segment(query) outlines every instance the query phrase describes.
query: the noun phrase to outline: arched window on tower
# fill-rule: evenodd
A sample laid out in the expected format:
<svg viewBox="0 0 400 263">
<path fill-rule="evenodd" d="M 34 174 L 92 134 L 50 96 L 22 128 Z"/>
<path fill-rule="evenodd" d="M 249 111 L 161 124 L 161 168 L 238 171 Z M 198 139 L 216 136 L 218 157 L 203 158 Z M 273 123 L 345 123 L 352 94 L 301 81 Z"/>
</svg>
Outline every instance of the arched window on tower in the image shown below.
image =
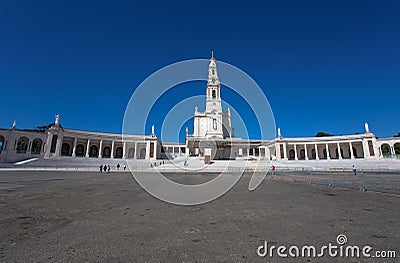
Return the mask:
<svg viewBox="0 0 400 263">
<path fill-rule="evenodd" d="M 212 98 L 215 99 L 216 97 L 216 90 L 212 90 Z"/>
<path fill-rule="evenodd" d="M 213 129 L 216 130 L 217 130 L 217 120 L 215 119 L 213 119 Z"/>
</svg>

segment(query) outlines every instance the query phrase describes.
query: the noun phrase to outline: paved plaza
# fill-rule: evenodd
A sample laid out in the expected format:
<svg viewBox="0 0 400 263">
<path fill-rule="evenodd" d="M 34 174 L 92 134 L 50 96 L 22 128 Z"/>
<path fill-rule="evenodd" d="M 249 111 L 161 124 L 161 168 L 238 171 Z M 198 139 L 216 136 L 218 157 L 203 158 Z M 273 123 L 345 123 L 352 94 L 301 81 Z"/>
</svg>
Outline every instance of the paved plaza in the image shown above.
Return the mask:
<svg viewBox="0 0 400 263">
<path fill-rule="evenodd" d="M 368 192 L 282 180 L 279 176 L 272 180 L 269 176 L 255 191 L 248 191 L 249 176 L 245 176 L 226 194 L 212 202 L 196 206 L 178 206 L 166 203 L 152 197 L 139 186 L 128 172 L 99 173 L 95 172 L 41 171 L 0 171 L 0 262 L 18 261 L 85 261 L 186 262 L 282 262 L 282 258 L 260 258 L 255 250 L 266 241 L 271 245 L 312 245 L 319 246 L 335 243 L 337 235 L 344 234 L 348 239 L 348 244 L 361 246 L 369 245 L 376 250 L 398 250 L 400 235 L 400 197 L 396 195 Z M 195 184 L 213 179 L 213 175 L 198 174 L 194 175 L 169 175 L 172 180 L 188 184 Z M 293 262 L 337 262 L 337 258 L 327 258 L 321 259 L 284 259 Z M 398 262 L 387 260 L 378 262 Z"/>
</svg>

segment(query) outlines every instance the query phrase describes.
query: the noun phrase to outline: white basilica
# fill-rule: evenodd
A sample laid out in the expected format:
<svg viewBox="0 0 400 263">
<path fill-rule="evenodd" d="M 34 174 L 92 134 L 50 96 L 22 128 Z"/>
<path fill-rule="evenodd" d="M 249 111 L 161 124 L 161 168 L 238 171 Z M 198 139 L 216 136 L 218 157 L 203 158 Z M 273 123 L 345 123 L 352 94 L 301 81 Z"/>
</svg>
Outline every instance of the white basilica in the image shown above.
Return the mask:
<svg viewBox="0 0 400 263">
<path fill-rule="evenodd" d="M 206 103 L 204 112 L 199 112 L 195 106 L 193 134 L 189 134 L 188 127 L 186 131 L 186 140 L 184 144 L 161 142 L 154 133 L 154 126 L 150 135 L 127 135 L 87 131 L 65 128 L 61 127 L 59 114 L 56 117 L 54 123 L 40 129 L 28 130 L 17 129 L 15 120 L 10 129 L 0 129 L 0 163 L 11 163 L 35 157 L 42 158 L 77 158 L 120 159 L 124 160 L 135 159 L 152 160 L 192 155 L 199 156 L 209 155 L 213 160 L 224 159 L 250 158 L 261 160 L 319 160 L 342 159 L 375 159 L 400 156 L 400 137 L 378 139 L 370 130 L 366 122 L 364 134 L 321 137 L 284 138 L 278 128 L 278 136 L 272 140 L 244 140 L 240 138 L 235 138 L 231 124 L 231 115 L 229 107 L 226 113 L 223 112 L 221 101 L 221 92 L 216 60 L 212 55 L 208 69 L 208 77 L 206 89 Z"/>
</svg>

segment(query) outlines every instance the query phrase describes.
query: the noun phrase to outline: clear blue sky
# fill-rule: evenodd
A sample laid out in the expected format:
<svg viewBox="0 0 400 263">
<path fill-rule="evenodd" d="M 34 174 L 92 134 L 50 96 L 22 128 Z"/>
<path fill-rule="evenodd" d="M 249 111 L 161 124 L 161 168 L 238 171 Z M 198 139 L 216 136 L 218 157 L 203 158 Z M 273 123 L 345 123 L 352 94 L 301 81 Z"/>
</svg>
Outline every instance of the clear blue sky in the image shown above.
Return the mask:
<svg viewBox="0 0 400 263">
<path fill-rule="evenodd" d="M 217 59 L 234 65 L 244 70 L 263 88 L 274 113 L 277 126 L 282 128 L 283 137 L 314 136 L 319 130 L 335 134 L 350 134 L 364 131 L 364 122 L 368 121 L 371 129 L 379 137 L 392 136 L 400 131 L 399 119 L 400 73 L 400 1 L 260 1 L 252 3 L 241 1 L 33 1 L 0 1 L 0 79 L 1 101 L 0 127 L 9 127 L 15 119 L 19 128 L 31 128 L 53 122 L 55 114 L 61 113 L 61 122 L 64 127 L 96 131 L 121 132 L 124 110 L 135 88 L 150 74 L 168 64 L 194 58 L 208 58 L 212 49 Z M 204 85 L 193 85 L 193 94 L 201 94 L 206 91 Z"/>
</svg>

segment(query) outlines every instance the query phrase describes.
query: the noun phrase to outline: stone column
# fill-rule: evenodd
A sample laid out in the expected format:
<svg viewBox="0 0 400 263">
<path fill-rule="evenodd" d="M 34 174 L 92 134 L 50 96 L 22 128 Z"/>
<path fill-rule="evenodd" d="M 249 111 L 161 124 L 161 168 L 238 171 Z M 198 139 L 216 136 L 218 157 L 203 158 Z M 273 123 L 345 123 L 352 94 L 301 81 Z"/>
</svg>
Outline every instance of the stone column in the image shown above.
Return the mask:
<svg viewBox="0 0 400 263">
<path fill-rule="evenodd" d="M 46 144 L 45 153 L 45 157 L 49 157 L 50 156 L 51 144 L 53 136 L 53 133 L 49 132 L 49 133 L 47 137 Z"/>
<path fill-rule="evenodd" d="M 339 141 L 337 144 L 338 152 L 338 158 L 341 159 L 342 159 L 341 150 Z"/>
<path fill-rule="evenodd" d="M 134 150 L 134 159 L 137 159 L 137 142 L 135 142 L 134 147 L 135 147 Z"/>
<path fill-rule="evenodd" d="M 88 139 L 87 142 L 86 153 L 86 157 L 89 157 L 90 145 L 90 139 Z"/>
<path fill-rule="evenodd" d="M 29 139 L 26 153 L 29 154 L 30 152 L 32 141 L 30 140 Z"/>
<path fill-rule="evenodd" d="M 295 160 L 298 160 L 297 147 L 296 143 L 295 145 L 294 143 L 295 158 Z"/>
<path fill-rule="evenodd" d="M 284 158 L 284 160 L 288 160 L 287 154 L 287 150 L 286 143 L 283 143 Z"/>
<path fill-rule="evenodd" d="M 392 146 L 390 146 L 392 158 L 393 157 L 395 156 L 395 152 L 394 145 Z"/>
<path fill-rule="evenodd" d="M 121 158 L 126 159 L 127 158 L 126 153 L 127 143 L 128 142 L 124 141 L 123 146 L 123 157 Z"/>
<path fill-rule="evenodd" d="M 154 159 L 157 159 L 157 141 L 154 141 L 153 156 Z M 179 149 L 180 151 L 180 148 Z"/>
<path fill-rule="evenodd" d="M 250 149 L 248 147 L 247 149 L 247 157 L 249 157 L 250 153 Z"/>
<path fill-rule="evenodd" d="M 315 146 L 316 160 L 319 160 L 319 157 L 317 144 L 313 145 Z"/>
<path fill-rule="evenodd" d="M 349 142 L 350 151 L 350 155 L 351 159 L 354 159 L 354 155 L 353 151 L 352 142 Z"/>
<path fill-rule="evenodd" d="M 100 144 L 99 149 L 98 158 L 102 158 L 102 150 L 103 140 L 100 140 Z"/>
<path fill-rule="evenodd" d="M 59 133 L 57 139 L 55 152 L 55 156 L 60 156 L 61 154 L 62 143 L 63 139 L 63 135 Z"/>
<path fill-rule="evenodd" d="M 328 143 L 326 143 L 326 147 L 327 159 L 329 160 L 330 159 L 330 155 L 329 150 Z"/>
<path fill-rule="evenodd" d="M 76 157 L 76 149 L 77 143 L 77 139 L 75 136 L 74 141 L 73 148 L 72 157 Z"/>
<path fill-rule="evenodd" d="M 304 144 L 305 154 L 305 160 L 309 160 L 308 156 L 307 145 L 308 144 Z"/>
<path fill-rule="evenodd" d="M 369 158 L 370 156 L 369 152 L 369 148 L 368 141 L 364 139 L 362 141 L 362 145 L 364 158 Z"/>
<path fill-rule="evenodd" d="M 110 158 L 113 159 L 114 157 L 114 153 L 115 141 L 112 141 L 111 154 Z"/>
<path fill-rule="evenodd" d="M 279 144 L 275 144 L 275 148 L 276 158 L 277 160 L 281 160 L 281 150 L 280 152 L 281 148 L 280 145 L 282 144 L 277 143 Z"/>
<path fill-rule="evenodd" d="M 145 159 L 148 160 L 150 159 L 150 141 L 146 141 L 146 150 Z"/>
</svg>

